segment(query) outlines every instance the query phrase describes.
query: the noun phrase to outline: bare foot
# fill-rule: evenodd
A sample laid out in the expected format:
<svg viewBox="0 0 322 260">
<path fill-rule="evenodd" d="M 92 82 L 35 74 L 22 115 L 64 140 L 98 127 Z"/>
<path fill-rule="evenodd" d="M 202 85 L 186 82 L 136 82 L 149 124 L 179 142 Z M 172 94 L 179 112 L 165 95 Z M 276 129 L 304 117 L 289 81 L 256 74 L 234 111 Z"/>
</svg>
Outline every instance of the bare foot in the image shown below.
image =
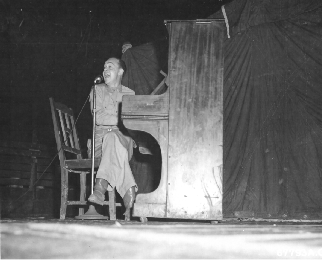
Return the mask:
<svg viewBox="0 0 322 260">
<path fill-rule="evenodd" d="M 132 209 L 135 199 L 135 187 L 133 186 L 126 192 L 123 198 L 124 205 L 126 210 L 124 214 L 122 215 L 125 215 L 125 221 L 130 221 L 131 207 Z"/>
<path fill-rule="evenodd" d="M 125 221 L 130 221 L 130 208 L 127 208 L 124 214 L 123 214 L 125 217 Z"/>
</svg>

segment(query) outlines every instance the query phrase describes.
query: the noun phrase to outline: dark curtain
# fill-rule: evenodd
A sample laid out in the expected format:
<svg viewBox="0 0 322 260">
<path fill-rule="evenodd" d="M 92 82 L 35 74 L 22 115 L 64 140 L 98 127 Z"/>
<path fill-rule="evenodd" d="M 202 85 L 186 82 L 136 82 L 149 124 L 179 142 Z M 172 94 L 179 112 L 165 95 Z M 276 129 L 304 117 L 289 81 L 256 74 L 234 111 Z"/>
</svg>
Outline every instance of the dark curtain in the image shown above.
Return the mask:
<svg viewBox="0 0 322 260">
<path fill-rule="evenodd" d="M 318 218 L 322 216 L 322 83 L 322 4 L 320 0 L 273 0 L 259 1 L 237 0 L 224 7 L 229 21 L 231 38 L 226 38 L 224 45 L 224 156 L 224 185 L 223 208 L 225 217 L 299 218 L 297 219 Z M 223 17 L 220 12 L 208 18 Z"/>
<path fill-rule="evenodd" d="M 162 70 L 167 74 L 167 51 L 168 43 L 166 38 L 157 42 L 149 43 L 131 48 L 126 51 L 122 56 L 122 60 L 125 62 L 128 69 L 124 76 L 122 80 L 122 84 L 134 90 L 137 95 L 149 95 L 158 85 L 162 81 L 164 77 L 160 72 Z"/>
</svg>

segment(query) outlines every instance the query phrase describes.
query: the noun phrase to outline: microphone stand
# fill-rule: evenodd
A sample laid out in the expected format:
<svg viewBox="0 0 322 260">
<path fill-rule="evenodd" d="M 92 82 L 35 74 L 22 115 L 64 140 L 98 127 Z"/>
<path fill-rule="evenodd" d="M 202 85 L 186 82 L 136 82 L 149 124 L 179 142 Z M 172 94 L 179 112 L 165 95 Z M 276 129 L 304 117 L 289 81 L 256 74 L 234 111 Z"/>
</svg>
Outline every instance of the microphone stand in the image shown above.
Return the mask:
<svg viewBox="0 0 322 260">
<path fill-rule="evenodd" d="M 96 121 L 96 85 L 95 83 L 93 90 L 93 123 L 92 140 L 92 150 L 91 148 L 92 154 L 92 160 L 91 177 L 91 194 L 93 194 L 94 180 L 94 172 L 95 154 L 95 139 Z"/>
<path fill-rule="evenodd" d="M 91 177 L 91 194 L 93 194 L 94 182 L 95 154 L 95 140 L 96 120 L 96 83 L 93 87 L 93 123 L 92 142 L 92 147 L 91 152 L 92 150 L 92 158 Z M 75 217 L 77 219 L 89 219 L 87 220 L 94 219 L 109 219 L 109 217 L 107 216 L 102 215 L 97 212 L 94 205 L 90 204 L 88 210 L 85 214 Z"/>
</svg>

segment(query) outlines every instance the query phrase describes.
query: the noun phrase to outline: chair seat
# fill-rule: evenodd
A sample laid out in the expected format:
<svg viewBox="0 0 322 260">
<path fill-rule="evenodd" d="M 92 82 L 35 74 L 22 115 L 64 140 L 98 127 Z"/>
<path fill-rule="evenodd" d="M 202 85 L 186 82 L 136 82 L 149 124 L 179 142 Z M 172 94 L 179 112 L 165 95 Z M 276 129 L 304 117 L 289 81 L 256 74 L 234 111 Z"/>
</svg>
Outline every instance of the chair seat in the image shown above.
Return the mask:
<svg viewBox="0 0 322 260">
<path fill-rule="evenodd" d="M 69 160 L 65 160 L 65 164 L 66 168 L 71 169 L 90 169 L 92 166 L 92 159 L 71 159 Z M 95 159 L 94 162 L 94 168 L 98 168 L 100 161 L 100 159 Z"/>
</svg>

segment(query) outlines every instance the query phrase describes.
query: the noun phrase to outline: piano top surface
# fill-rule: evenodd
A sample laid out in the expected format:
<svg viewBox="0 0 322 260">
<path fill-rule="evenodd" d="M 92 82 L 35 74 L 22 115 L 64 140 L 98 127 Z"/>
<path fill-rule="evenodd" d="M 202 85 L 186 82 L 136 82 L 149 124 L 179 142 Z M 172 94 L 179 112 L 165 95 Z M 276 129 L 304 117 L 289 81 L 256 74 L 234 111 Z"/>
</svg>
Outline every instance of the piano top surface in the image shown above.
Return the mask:
<svg viewBox="0 0 322 260">
<path fill-rule="evenodd" d="M 160 95 L 141 95 L 127 96 L 123 96 L 122 105 L 122 112 L 121 114 L 122 118 L 125 118 L 133 116 L 140 116 L 138 115 L 147 116 L 167 116 L 169 113 L 169 91 L 167 90 L 166 92 Z"/>
</svg>

